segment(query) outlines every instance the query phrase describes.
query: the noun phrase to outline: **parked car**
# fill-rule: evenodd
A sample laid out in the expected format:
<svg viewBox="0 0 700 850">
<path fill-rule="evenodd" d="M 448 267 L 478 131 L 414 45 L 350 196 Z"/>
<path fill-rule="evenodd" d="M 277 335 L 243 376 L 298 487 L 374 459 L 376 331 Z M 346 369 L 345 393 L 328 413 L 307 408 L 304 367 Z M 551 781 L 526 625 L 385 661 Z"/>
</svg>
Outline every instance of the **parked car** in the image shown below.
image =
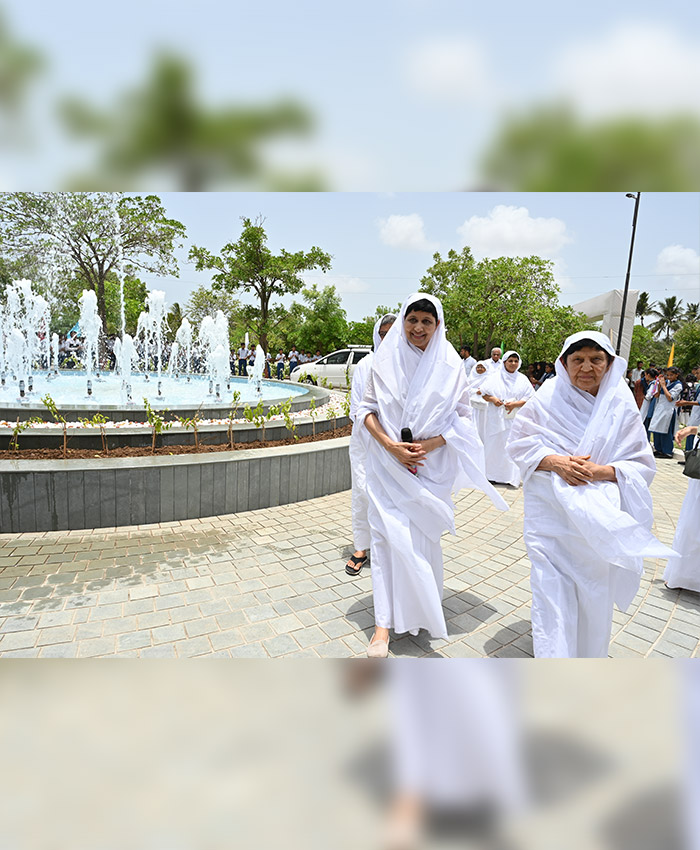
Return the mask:
<svg viewBox="0 0 700 850">
<path fill-rule="evenodd" d="M 372 350 L 370 346 L 354 346 L 332 352 L 316 361 L 300 365 L 293 370 L 290 376 L 292 382 L 318 384 L 324 379 L 334 387 L 346 388 L 351 381 L 355 366 Z"/>
</svg>

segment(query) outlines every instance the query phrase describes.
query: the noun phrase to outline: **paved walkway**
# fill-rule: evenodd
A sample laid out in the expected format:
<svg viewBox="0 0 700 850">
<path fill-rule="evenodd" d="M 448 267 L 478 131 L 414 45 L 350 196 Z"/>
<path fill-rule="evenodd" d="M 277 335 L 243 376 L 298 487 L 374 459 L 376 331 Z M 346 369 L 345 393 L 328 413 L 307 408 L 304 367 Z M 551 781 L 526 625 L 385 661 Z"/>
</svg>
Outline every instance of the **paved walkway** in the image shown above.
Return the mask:
<svg viewBox="0 0 700 850">
<path fill-rule="evenodd" d="M 350 492 L 345 492 L 297 504 L 214 518 L 108 530 L 32 533 L 0 535 L 0 657 L 188 657 L 195 656 L 262 657 L 297 656 L 344 657 L 364 655 L 373 623 L 370 570 L 365 569 L 360 580 L 345 576 L 343 565 L 351 551 Z M 457 499 L 457 537 L 443 537 L 445 560 L 445 606 L 449 640 L 430 640 L 425 633 L 393 641 L 390 648 L 396 656 L 531 657 L 529 565 L 522 539 L 522 492 L 503 487 L 502 491 L 512 510 L 498 513 L 481 493 L 466 491 Z M 639 593 L 626 614 L 615 613 L 611 653 L 612 657 L 700 657 L 700 594 L 666 590 L 661 579 L 663 564 L 648 560 Z M 676 462 L 661 461 L 653 489 L 657 536 L 670 544 L 687 482 Z"/>
</svg>

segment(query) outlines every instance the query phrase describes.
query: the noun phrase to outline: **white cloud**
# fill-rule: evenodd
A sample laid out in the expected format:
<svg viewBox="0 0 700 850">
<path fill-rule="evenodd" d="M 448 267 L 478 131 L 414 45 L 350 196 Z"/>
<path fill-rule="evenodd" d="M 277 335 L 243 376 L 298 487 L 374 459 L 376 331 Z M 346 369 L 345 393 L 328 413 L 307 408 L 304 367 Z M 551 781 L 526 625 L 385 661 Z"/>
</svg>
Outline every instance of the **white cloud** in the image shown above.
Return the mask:
<svg viewBox="0 0 700 850">
<path fill-rule="evenodd" d="M 667 246 L 661 250 L 657 257 L 655 273 L 662 275 L 677 275 L 700 274 L 700 255 L 693 249 L 676 244 Z"/>
<path fill-rule="evenodd" d="M 431 99 L 456 103 L 475 102 L 486 102 L 493 93 L 493 85 L 483 47 L 475 41 L 456 37 L 444 37 L 430 40 L 416 46 L 406 58 L 404 64 L 405 77 L 412 89 L 417 93 Z"/>
<path fill-rule="evenodd" d="M 511 257 L 536 255 L 546 258 L 555 259 L 566 244 L 573 241 L 566 231 L 566 225 L 562 220 L 555 218 L 532 217 L 526 207 L 496 205 L 486 217 L 473 216 L 467 220 L 458 229 L 463 245 L 468 245 L 477 259 L 488 257 L 506 256 Z"/>
<path fill-rule="evenodd" d="M 550 78 L 557 81 L 557 93 L 573 104 L 582 115 L 589 117 L 607 116 L 614 114 L 666 115 L 678 111 L 698 113 L 700 109 L 700 43 L 674 30 L 658 24 L 630 22 L 618 26 L 598 39 L 568 45 L 554 61 Z"/>
<path fill-rule="evenodd" d="M 406 215 L 392 215 L 385 219 L 379 219 L 377 223 L 380 233 L 380 237 L 383 243 L 392 247 L 423 251 L 436 251 L 439 243 L 429 241 L 425 235 L 423 218 L 417 213 Z"/>
</svg>

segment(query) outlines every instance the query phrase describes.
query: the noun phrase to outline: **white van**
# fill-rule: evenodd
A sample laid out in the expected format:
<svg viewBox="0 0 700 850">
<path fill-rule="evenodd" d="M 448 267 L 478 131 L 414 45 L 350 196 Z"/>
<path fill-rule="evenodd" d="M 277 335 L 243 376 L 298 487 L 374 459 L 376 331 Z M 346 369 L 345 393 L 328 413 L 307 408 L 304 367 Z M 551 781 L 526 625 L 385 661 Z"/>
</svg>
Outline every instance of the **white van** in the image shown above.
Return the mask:
<svg viewBox="0 0 700 850">
<path fill-rule="evenodd" d="M 331 353 L 314 362 L 307 363 L 297 366 L 290 375 L 290 380 L 299 383 L 319 384 L 323 378 L 334 387 L 348 388 L 351 382 L 355 366 L 372 350 L 370 346 L 352 346 Z"/>
</svg>

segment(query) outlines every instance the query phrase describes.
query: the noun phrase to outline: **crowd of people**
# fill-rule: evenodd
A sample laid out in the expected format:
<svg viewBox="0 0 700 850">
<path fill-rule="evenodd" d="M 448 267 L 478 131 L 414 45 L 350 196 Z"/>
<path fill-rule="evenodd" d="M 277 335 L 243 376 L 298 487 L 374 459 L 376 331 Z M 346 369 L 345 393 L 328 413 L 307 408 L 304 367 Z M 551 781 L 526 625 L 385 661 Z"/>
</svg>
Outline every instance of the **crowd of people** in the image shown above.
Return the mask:
<svg viewBox="0 0 700 850">
<path fill-rule="evenodd" d="M 655 457 L 672 455 L 674 437 L 697 441 L 696 421 L 678 432 L 679 412 L 686 406 L 699 418 L 698 382 L 694 382 L 690 399 L 674 366 L 654 375 L 643 393 L 648 407 L 640 406 L 626 374 L 627 364 L 601 332 L 585 331 L 568 337 L 556 361 L 531 364 L 524 373 L 519 353 L 494 347 L 489 358 L 477 362 L 465 346 L 458 355 L 446 338 L 442 306 L 435 297 L 420 292 L 408 297 L 398 316 L 389 314 L 376 321 L 373 354 L 364 359 L 353 376 L 350 413 L 353 424 L 350 452 L 353 481 L 352 514 L 355 551 L 344 567 L 350 576 L 358 576 L 371 557 L 375 629 L 366 653 L 371 657 L 387 656 L 391 632 L 416 634 L 425 628 L 434 639 L 447 637 L 442 601 L 441 534 L 456 531 L 451 494 L 465 487 L 480 489 L 502 511 L 508 506 L 493 485 L 524 486 L 524 538 L 531 564 L 533 646 L 535 657 L 603 657 L 608 655 L 614 605 L 624 612 L 640 588 L 644 557 L 670 559 L 666 572 L 667 585 L 700 591 L 700 530 L 696 519 L 700 498 L 700 483 L 691 479 L 672 550 L 652 535 L 653 513 L 650 486 L 656 472 Z"/>
</svg>

